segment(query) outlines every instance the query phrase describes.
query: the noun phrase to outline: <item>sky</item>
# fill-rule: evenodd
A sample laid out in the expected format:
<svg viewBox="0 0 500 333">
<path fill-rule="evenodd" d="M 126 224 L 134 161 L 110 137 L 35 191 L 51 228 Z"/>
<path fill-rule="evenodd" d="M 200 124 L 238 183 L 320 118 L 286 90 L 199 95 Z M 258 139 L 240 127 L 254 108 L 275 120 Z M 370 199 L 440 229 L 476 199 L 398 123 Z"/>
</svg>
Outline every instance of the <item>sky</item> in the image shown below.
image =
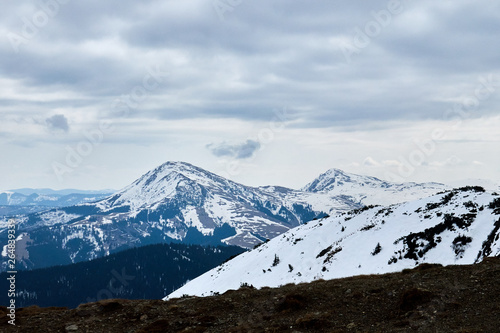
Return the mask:
<svg viewBox="0 0 500 333">
<path fill-rule="evenodd" d="M 478 178 L 500 182 L 500 59 L 498 47 L 500 32 L 500 2 L 391 0 L 387 1 L 224 0 L 142 1 L 118 0 L 100 1 L 45 0 L 37 1 L 3 1 L 0 18 L 0 190 L 26 187 L 37 188 L 121 189 L 146 172 L 167 161 L 185 161 L 247 185 L 280 185 L 298 189 L 331 167 L 392 181 L 439 182 L 447 183 Z"/>
</svg>

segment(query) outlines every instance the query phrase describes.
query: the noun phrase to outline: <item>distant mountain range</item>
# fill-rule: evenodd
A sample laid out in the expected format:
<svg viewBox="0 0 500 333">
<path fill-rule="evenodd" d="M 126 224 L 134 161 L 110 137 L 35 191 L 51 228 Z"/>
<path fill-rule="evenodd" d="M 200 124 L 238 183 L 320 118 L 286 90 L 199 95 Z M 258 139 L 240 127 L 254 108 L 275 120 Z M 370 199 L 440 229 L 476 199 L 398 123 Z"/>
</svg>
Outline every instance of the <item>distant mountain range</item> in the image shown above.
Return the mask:
<svg viewBox="0 0 500 333">
<path fill-rule="evenodd" d="M 375 274 L 399 271 L 422 263 L 457 264 L 471 264 L 479 262 L 490 256 L 500 256 L 500 194 L 486 191 L 481 187 L 465 187 L 444 192 L 413 201 L 387 206 L 369 206 L 307 223 L 283 234 L 249 252 L 245 253 L 191 281 L 168 297 L 179 297 L 185 294 L 190 295 L 207 296 L 245 285 L 276 287 L 290 283 L 310 282 L 319 279 L 331 279 L 366 274 Z M 326 184 L 333 183 L 326 180 L 312 185 Z"/>
<path fill-rule="evenodd" d="M 40 189 L 33 189 L 25 188 L 0 192 L 0 216 L 9 216 L 27 214 L 51 209 L 57 207 L 63 207 L 92 202 L 100 200 L 107 197 L 116 191 L 111 190 L 97 191 L 86 191 L 70 189 L 62 190 Z"/>
<path fill-rule="evenodd" d="M 8 192 L 22 194 L 28 196 L 33 194 L 44 195 L 48 195 L 63 196 L 73 194 L 99 195 L 108 195 L 117 191 L 112 189 L 96 190 L 89 190 L 69 189 L 65 189 L 57 190 L 46 188 L 22 188 L 20 189 L 16 189 L 5 191 L 0 191 L 0 193 Z"/>
<path fill-rule="evenodd" d="M 349 174 L 335 168 L 323 174 L 300 190 L 295 190 L 277 186 L 251 187 L 237 183 L 187 163 L 179 162 L 167 162 L 144 175 L 122 190 L 99 201 L 57 208 L 17 217 L 19 239 L 17 246 L 21 268 L 34 268 L 89 260 L 132 247 L 158 243 L 179 242 L 191 244 L 227 244 L 250 248 L 264 241 L 275 237 L 310 220 L 360 208 L 368 204 L 388 204 L 422 198 L 446 189 L 446 185 L 434 183 L 419 184 L 413 183 L 397 184 L 384 181 L 371 177 Z M 0 238 L 6 245 L 6 218 L 0 224 Z"/>
</svg>

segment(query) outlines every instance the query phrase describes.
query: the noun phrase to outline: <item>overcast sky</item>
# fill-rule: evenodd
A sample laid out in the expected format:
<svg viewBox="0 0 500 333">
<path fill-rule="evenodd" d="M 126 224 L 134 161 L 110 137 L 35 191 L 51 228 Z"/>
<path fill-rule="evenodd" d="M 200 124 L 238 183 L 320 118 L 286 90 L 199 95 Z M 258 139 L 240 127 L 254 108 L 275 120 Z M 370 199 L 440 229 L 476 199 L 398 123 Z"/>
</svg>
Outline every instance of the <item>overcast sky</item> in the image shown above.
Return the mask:
<svg viewBox="0 0 500 333">
<path fill-rule="evenodd" d="M 251 186 L 277 184 L 298 189 L 327 169 L 334 168 L 396 181 L 430 181 L 449 182 L 473 177 L 500 181 L 500 53 L 500 2 L 449 1 L 210 0 L 156 1 L 104 0 L 44 0 L 40 1 L 3 1 L 0 18 L 0 189 L 35 187 L 95 189 L 124 187 L 149 170 L 167 161 L 185 161 Z"/>
</svg>

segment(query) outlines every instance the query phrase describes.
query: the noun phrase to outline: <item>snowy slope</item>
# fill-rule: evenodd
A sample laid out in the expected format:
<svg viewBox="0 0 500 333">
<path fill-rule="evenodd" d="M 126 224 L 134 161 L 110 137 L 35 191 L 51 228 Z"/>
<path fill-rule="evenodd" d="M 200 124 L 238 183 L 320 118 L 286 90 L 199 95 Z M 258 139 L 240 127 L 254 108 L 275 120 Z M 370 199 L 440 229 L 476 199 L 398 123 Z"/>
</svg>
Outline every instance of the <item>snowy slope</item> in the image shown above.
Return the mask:
<svg viewBox="0 0 500 333">
<path fill-rule="evenodd" d="M 422 263 L 469 264 L 481 261 L 484 256 L 500 256 L 500 196 L 495 193 L 485 192 L 480 188 L 462 188 L 415 201 L 384 207 L 372 207 L 314 221 L 296 228 L 202 275 L 171 294 L 166 298 L 179 297 L 185 294 L 205 296 L 238 288 L 245 283 L 258 287 L 268 286 L 275 287 L 289 283 L 309 282 L 318 279 L 331 279 L 363 274 L 372 274 L 399 271 Z"/>
</svg>

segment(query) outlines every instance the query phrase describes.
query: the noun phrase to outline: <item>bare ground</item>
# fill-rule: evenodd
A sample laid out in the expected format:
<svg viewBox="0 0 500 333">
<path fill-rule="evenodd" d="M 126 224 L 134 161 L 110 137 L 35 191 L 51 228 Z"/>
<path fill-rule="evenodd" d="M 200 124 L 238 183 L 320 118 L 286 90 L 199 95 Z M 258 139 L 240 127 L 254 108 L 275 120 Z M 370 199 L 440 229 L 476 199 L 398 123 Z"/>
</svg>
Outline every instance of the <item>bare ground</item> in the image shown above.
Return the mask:
<svg viewBox="0 0 500 333">
<path fill-rule="evenodd" d="M 128 332 L 132 333 L 177 332 L 395 332 L 458 332 L 463 333 L 486 332 L 500 332 L 500 258 L 490 258 L 479 264 L 468 266 L 454 266 L 424 265 L 400 273 L 364 276 L 296 285 L 287 285 L 277 289 L 265 288 L 261 289 L 243 288 L 217 296 L 202 298 L 195 297 L 176 299 L 165 302 L 158 300 L 109 300 L 80 305 L 77 309 L 29 307 L 17 310 L 15 328 L 7 323 L 6 308 L 1 306 L 0 332 Z"/>
</svg>

